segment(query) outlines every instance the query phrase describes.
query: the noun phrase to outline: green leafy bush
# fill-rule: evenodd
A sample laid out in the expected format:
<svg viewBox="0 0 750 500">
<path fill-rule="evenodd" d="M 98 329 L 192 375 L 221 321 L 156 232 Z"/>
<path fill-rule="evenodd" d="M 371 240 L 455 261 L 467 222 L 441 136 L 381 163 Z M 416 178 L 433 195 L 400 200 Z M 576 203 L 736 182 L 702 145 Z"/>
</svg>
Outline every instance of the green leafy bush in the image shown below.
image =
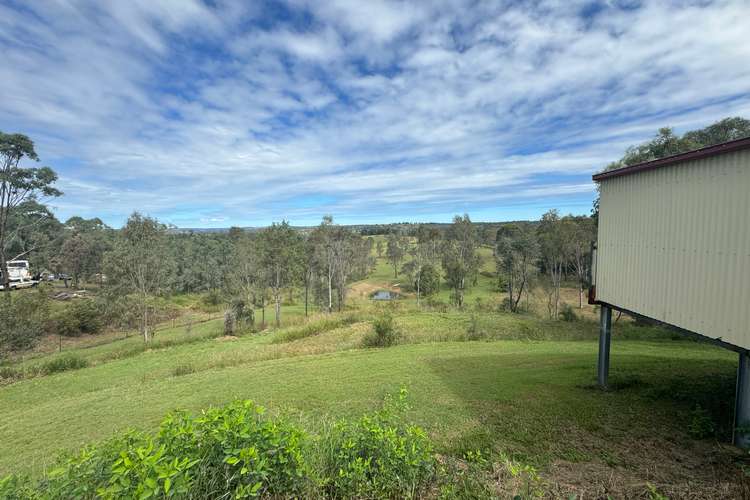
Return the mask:
<svg viewBox="0 0 750 500">
<path fill-rule="evenodd" d="M 66 371 L 84 368 L 88 366 L 88 362 L 87 360 L 76 355 L 66 355 L 46 362 L 42 366 L 41 371 L 45 374 L 51 374 Z"/>
<path fill-rule="evenodd" d="M 211 408 L 196 416 L 180 411 L 171 412 L 163 420 L 157 434 L 129 432 L 63 457 L 42 479 L 35 482 L 19 476 L 0 477 L 0 499 L 135 498 L 301 498 L 329 496 L 335 497 L 388 498 L 416 497 L 424 492 L 434 476 L 435 462 L 430 442 L 422 429 L 402 422 L 400 415 L 406 407 L 406 393 L 403 389 L 397 401 L 387 398 L 382 410 L 354 421 L 340 421 L 321 438 L 321 454 L 311 447 L 302 431 L 281 419 L 266 416 L 265 409 L 248 401 L 238 401 L 221 408 Z"/>
<path fill-rule="evenodd" d="M 100 332 L 104 325 L 104 307 L 95 300 L 77 300 L 70 303 L 51 319 L 51 323 L 50 332 L 67 337 L 76 337 L 82 334 L 95 334 Z"/>
<path fill-rule="evenodd" d="M 211 408 L 195 419 L 183 412 L 170 413 L 163 422 L 157 440 L 176 456 L 198 458 L 195 479 L 191 481 L 191 491 L 196 497 L 217 498 L 228 492 L 232 492 L 236 498 L 263 496 L 292 496 L 302 494 L 310 485 L 307 466 L 302 450 L 304 435 L 300 430 L 281 420 L 267 418 L 263 407 L 257 406 L 249 401 L 239 401 L 222 408 Z"/>
<path fill-rule="evenodd" d="M 202 309 L 207 312 L 217 312 L 219 308 L 223 301 L 223 298 L 221 294 L 218 290 L 210 290 L 202 297 L 201 302 Z"/>
<path fill-rule="evenodd" d="M 0 358 L 5 353 L 27 349 L 33 347 L 39 338 L 45 334 L 45 328 L 49 318 L 49 300 L 41 288 L 36 290 L 26 290 L 15 292 L 11 294 L 0 292 Z"/>
<path fill-rule="evenodd" d="M 373 322 L 373 332 L 366 335 L 363 339 L 363 345 L 366 347 L 388 347 L 393 345 L 396 343 L 399 333 L 394 323 L 393 318 L 390 314 L 386 312 L 377 317 Z"/>
<path fill-rule="evenodd" d="M 99 444 L 85 447 L 76 453 L 61 457 L 58 463 L 37 486 L 37 497 L 52 499 L 113 497 L 114 490 L 108 490 L 113 473 L 114 464 L 131 450 L 141 448 L 148 438 L 145 434 L 134 432 L 128 432 L 118 436 L 114 437 Z"/>
<path fill-rule="evenodd" d="M 698 404 L 697 404 L 690 414 L 690 422 L 688 426 L 688 432 L 691 437 L 698 439 L 706 438 L 714 435 L 716 431 L 715 425 L 710 413 Z"/>
<path fill-rule="evenodd" d="M 440 272 L 432 264 L 425 264 L 422 269 L 420 280 L 420 292 L 423 297 L 430 297 L 439 291 L 440 281 Z"/>
<path fill-rule="evenodd" d="M 389 397 L 380 411 L 362 417 L 355 421 L 344 420 L 336 423 L 322 440 L 324 489 L 328 496 L 339 498 L 418 498 L 433 478 L 435 470 L 435 460 L 430 442 L 425 432 L 419 427 L 403 423 L 401 416 L 406 408 L 406 390 L 402 389 L 396 401 Z"/>
<path fill-rule="evenodd" d="M 32 485 L 28 479 L 17 475 L 10 475 L 5 477 L 0 477 L 0 499 L 7 500 L 22 500 L 33 499 L 39 497 L 36 493 Z"/>
</svg>

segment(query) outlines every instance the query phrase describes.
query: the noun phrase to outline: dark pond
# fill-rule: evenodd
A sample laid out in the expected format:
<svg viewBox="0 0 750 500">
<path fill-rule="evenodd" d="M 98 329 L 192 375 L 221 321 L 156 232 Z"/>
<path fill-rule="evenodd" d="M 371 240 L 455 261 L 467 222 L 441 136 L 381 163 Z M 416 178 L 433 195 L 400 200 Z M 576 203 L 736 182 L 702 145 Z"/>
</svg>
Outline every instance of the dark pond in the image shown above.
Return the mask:
<svg viewBox="0 0 750 500">
<path fill-rule="evenodd" d="M 381 290 L 374 293 L 371 298 L 374 300 L 392 300 L 398 297 L 395 293 L 385 290 Z"/>
</svg>

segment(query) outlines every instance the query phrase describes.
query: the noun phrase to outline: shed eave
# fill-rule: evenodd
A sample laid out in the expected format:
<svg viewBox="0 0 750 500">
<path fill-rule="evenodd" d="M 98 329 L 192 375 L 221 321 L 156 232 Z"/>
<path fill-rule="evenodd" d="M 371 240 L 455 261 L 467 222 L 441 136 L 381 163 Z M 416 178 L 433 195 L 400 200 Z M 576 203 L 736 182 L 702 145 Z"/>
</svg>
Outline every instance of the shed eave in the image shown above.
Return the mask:
<svg viewBox="0 0 750 500">
<path fill-rule="evenodd" d="M 748 137 L 706 147 L 683 153 L 659 159 L 637 164 L 599 173 L 592 176 L 593 180 L 599 182 L 610 178 L 633 174 L 640 172 L 671 165 L 691 160 L 695 160 L 741 150 L 750 149 L 750 137 Z"/>
</svg>

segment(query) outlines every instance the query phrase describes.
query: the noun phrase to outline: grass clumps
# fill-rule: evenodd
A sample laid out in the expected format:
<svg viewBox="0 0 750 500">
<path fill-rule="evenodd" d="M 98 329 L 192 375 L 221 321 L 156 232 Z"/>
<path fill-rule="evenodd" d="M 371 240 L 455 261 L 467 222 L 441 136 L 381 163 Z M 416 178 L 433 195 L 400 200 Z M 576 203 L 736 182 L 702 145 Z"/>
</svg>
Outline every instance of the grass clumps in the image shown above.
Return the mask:
<svg viewBox="0 0 750 500">
<path fill-rule="evenodd" d="M 86 359 L 76 355 L 65 355 L 46 362 L 41 367 L 41 372 L 47 375 L 67 371 L 81 369 L 87 367 L 89 364 Z"/>
<path fill-rule="evenodd" d="M 277 332 L 270 343 L 277 344 L 290 342 L 318 335 L 332 330 L 351 325 L 361 320 L 357 314 L 345 314 L 331 317 L 325 317 L 321 319 L 310 321 L 300 326 L 288 328 Z"/>
<path fill-rule="evenodd" d="M 172 376 L 176 377 L 188 375 L 194 373 L 196 370 L 193 364 L 189 363 L 185 363 L 177 365 L 173 368 L 171 372 Z"/>
<path fill-rule="evenodd" d="M 363 337 L 363 347 L 389 347 L 397 343 L 399 332 L 394 322 L 393 317 L 390 313 L 385 312 L 373 320 L 373 331 Z"/>
</svg>

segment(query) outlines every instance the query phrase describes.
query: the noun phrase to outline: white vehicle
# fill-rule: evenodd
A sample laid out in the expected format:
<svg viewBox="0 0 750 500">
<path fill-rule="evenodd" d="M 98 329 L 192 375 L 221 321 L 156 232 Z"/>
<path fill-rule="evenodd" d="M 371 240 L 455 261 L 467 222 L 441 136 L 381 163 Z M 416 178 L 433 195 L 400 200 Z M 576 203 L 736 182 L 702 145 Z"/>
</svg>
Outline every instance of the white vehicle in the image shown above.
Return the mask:
<svg viewBox="0 0 750 500">
<path fill-rule="evenodd" d="M 10 288 L 17 288 L 28 287 L 36 285 L 38 282 L 32 279 L 29 263 L 27 260 L 14 260 L 7 262 L 8 271 L 10 283 Z M 2 289 L 2 285 L 0 285 L 0 289 Z"/>
</svg>

